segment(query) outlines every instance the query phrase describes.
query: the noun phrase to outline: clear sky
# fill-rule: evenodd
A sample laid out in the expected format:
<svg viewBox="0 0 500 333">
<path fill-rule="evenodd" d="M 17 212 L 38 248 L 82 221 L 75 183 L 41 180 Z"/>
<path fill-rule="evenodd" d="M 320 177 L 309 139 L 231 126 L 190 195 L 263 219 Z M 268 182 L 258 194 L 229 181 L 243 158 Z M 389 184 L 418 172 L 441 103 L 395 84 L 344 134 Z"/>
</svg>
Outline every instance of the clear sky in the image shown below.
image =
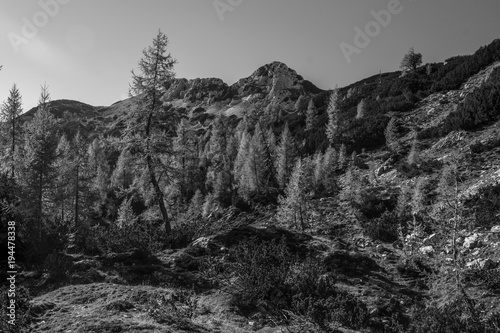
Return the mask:
<svg viewBox="0 0 500 333">
<path fill-rule="evenodd" d="M 470 53 L 500 37 L 500 0 L 399 0 L 361 0 L 0 0 L 0 65 L 4 66 L 0 74 L 0 101 L 5 100 L 13 83 L 17 84 L 21 92 L 25 111 L 36 105 L 41 85 L 46 82 L 54 99 L 72 99 L 94 105 L 109 105 L 126 97 L 131 76 L 130 71 L 135 68 L 143 49 L 149 44 L 160 28 L 170 39 L 169 51 L 178 62 L 175 68 L 178 78 L 219 77 L 229 84 L 249 75 L 260 66 L 276 60 L 281 61 L 323 89 L 346 85 L 379 72 L 398 70 L 401 59 L 410 47 L 423 54 L 423 63 L 443 61 L 450 56 Z M 370 43 L 359 38 L 355 45 L 356 27 L 365 33 L 368 23 Z M 371 11 L 377 12 L 392 9 L 391 18 L 381 15 L 377 24 Z M 358 49 L 346 57 L 341 47 L 342 42 Z"/>
</svg>

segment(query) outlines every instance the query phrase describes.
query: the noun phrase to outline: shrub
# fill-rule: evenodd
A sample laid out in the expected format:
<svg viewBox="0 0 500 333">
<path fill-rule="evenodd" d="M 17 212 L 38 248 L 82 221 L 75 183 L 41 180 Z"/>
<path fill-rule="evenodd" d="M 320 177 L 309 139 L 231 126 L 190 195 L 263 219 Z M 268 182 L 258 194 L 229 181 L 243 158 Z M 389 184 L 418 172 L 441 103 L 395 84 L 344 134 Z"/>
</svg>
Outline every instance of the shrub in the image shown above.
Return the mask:
<svg viewBox="0 0 500 333">
<path fill-rule="evenodd" d="M 474 269 L 470 269 L 464 272 L 464 282 L 476 286 L 481 285 L 486 289 L 500 294 L 500 271 L 497 269 L 486 269 L 476 268 Z"/>
<path fill-rule="evenodd" d="M 397 241 L 399 236 L 398 229 L 400 225 L 400 218 L 393 212 L 387 212 L 387 211 L 380 216 L 380 217 L 372 219 L 367 220 L 362 223 L 365 233 L 368 236 L 374 240 L 379 240 L 385 242 L 393 242 Z"/>
<path fill-rule="evenodd" d="M 150 223 L 142 222 L 137 222 L 131 225 L 125 225 L 118 227 L 115 223 L 108 226 L 99 226 L 89 227 L 88 236 L 88 241 L 85 245 L 84 251 L 88 253 L 94 254 L 121 253 L 136 249 L 142 250 L 153 253 L 161 250 L 166 242 L 165 233 L 160 227 Z"/>
<path fill-rule="evenodd" d="M 367 116 L 360 119 L 353 119 L 345 123 L 342 127 L 341 137 L 339 143 L 344 143 L 349 146 L 349 151 L 362 151 L 363 148 L 370 149 L 376 148 L 382 146 L 385 142 L 384 131 L 388 122 L 387 116 L 379 115 L 372 116 L 368 110 L 367 112 Z"/>
<path fill-rule="evenodd" d="M 236 305 L 243 309 L 247 309 L 254 308 L 262 302 L 270 303 L 274 309 L 282 308 L 286 302 L 284 298 L 286 294 L 284 289 L 289 269 L 292 264 L 292 256 L 286 245 L 285 239 L 282 239 L 279 243 L 274 241 L 268 242 L 260 242 L 254 237 L 253 239 L 244 241 L 230 252 L 234 264 L 233 269 L 237 277 L 237 280 L 233 294 Z"/>
<path fill-rule="evenodd" d="M 44 270 L 50 274 L 51 279 L 55 282 L 63 280 L 68 277 L 73 270 L 73 264 L 72 260 L 65 255 L 60 253 L 50 253 L 45 259 L 43 266 Z"/>
<path fill-rule="evenodd" d="M 323 329 L 325 329 L 335 322 L 351 328 L 364 328 L 368 321 L 368 312 L 365 304 L 349 293 L 338 290 L 334 285 L 335 281 L 332 273 L 327 273 L 327 268 L 323 262 L 312 257 L 308 257 L 301 262 L 297 256 L 292 256 L 283 239 L 279 242 L 260 242 L 255 238 L 242 243 L 231 251 L 232 265 L 232 270 L 238 278 L 233 293 L 236 304 L 243 310 L 249 310 L 258 308 L 278 318 L 282 318 L 285 310 L 313 322 Z"/>
<path fill-rule="evenodd" d="M 478 193 L 464 203 L 465 207 L 474 212 L 475 225 L 478 227 L 490 228 L 498 222 L 498 217 L 500 213 L 500 184 L 494 184 L 479 189 Z"/>
<path fill-rule="evenodd" d="M 491 333 L 498 332 L 500 325 L 500 315 L 496 314 L 486 318 L 480 318 L 480 311 L 471 299 L 461 296 L 442 307 L 434 306 L 430 306 L 426 308 L 414 308 L 411 324 L 407 332 L 414 333 L 422 333 L 426 332 L 441 333 Z"/>
<path fill-rule="evenodd" d="M 404 277 L 411 278 L 422 278 L 429 274 L 433 272 L 432 268 L 425 261 L 423 257 L 419 256 L 410 256 L 412 257 L 405 258 L 398 262 L 396 266 L 397 271 Z"/>
<path fill-rule="evenodd" d="M 9 298 L 9 288 L 3 285 L 0 289 L 0 325 L 4 330 L 5 333 L 11 333 L 28 332 L 28 326 L 31 321 L 31 316 L 30 303 L 31 297 L 28 289 L 18 284 L 15 291 L 15 298 Z M 14 299 L 16 307 L 15 312 L 15 326 L 8 323 L 10 319 L 8 315 L 11 312 L 7 309 L 11 299 Z"/>
<path fill-rule="evenodd" d="M 387 211 L 392 211 L 395 207 L 397 203 L 397 192 L 390 188 L 388 189 L 379 185 L 378 187 L 373 187 L 360 191 L 360 195 L 355 198 L 354 207 L 362 213 L 364 218 L 370 219 L 375 218 L 379 218 Z"/>
</svg>

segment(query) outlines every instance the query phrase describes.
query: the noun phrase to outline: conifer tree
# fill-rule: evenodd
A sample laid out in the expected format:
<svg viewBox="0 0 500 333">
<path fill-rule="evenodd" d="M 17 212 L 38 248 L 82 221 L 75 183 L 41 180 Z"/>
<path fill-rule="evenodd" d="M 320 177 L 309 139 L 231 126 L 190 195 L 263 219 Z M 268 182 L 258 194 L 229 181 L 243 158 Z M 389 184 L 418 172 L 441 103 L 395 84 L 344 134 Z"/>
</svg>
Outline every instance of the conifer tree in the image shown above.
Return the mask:
<svg viewBox="0 0 500 333">
<path fill-rule="evenodd" d="M 125 198 L 122 202 L 118 210 L 117 218 L 116 223 L 119 228 L 132 225 L 137 221 L 137 217 L 133 210 L 132 205 L 133 196 L 129 198 Z"/>
<path fill-rule="evenodd" d="M 248 157 L 246 161 L 246 168 L 247 180 L 250 181 L 248 185 L 251 190 L 261 191 L 266 184 L 268 177 L 268 170 L 265 161 L 266 158 L 262 130 L 260 124 L 258 124 L 252 137 L 249 148 L 249 153 Z"/>
<path fill-rule="evenodd" d="M 306 110 L 308 107 L 309 102 L 308 101 L 307 97 L 303 95 L 300 95 L 295 104 L 295 112 L 298 114 L 303 114 Z"/>
<path fill-rule="evenodd" d="M 99 195 L 102 200 L 104 198 L 110 186 L 111 170 L 108 162 L 107 145 L 106 141 L 101 138 L 95 138 L 88 148 L 87 154 L 91 176 L 93 180 L 91 187 L 93 191 Z"/>
<path fill-rule="evenodd" d="M 248 201 L 251 190 L 249 185 L 250 181 L 249 180 L 250 177 L 248 173 L 247 166 L 247 160 L 249 155 L 250 147 L 250 142 L 251 136 L 248 132 L 241 133 L 241 138 L 239 143 L 238 150 L 234 165 L 234 176 L 237 183 L 238 192 L 240 196 Z"/>
<path fill-rule="evenodd" d="M 80 215 L 82 208 L 88 209 L 89 204 L 90 188 L 89 183 L 91 179 L 89 171 L 90 171 L 87 155 L 87 144 L 79 131 L 72 140 L 71 158 L 73 163 L 73 172 L 72 177 L 74 204 L 74 218 L 73 225 L 78 226 L 80 222 Z"/>
<path fill-rule="evenodd" d="M 210 138 L 208 146 L 209 146 L 209 155 L 208 157 L 216 166 L 223 162 L 226 154 L 227 145 L 228 137 L 227 122 L 224 115 L 220 114 L 213 120 Z"/>
<path fill-rule="evenodd" d="M 337 164 L 339 169 L 342 170 L 347 166 L 347 149 L 345 144 L 341 144 L 338 157 L 338 162 Z"/>
<path fill-rule="evenodd" d="M 8 142 L 8 149 L 9 161 L 8 161 L 11 177 L 14 178 L 15 174 L 15 155 L 16 147 L 18 146 L 21 139 L 21 127 L 20 116 L 22 112 L 22 97 L 15 83 L 11 89 L 7 100 L 0 109 L 0 122 L 3 123 L 5 130 L 5 136 Z"/>
<path fill-rule="evenodd" d="M 293 170 L 295 163 L 295 159 L 297 154 L 293 138 L 290 131 L 287 123 L 284 128 L 282 132 L 279 144 L 277 148 L 276 159 L 277 179 L 279 184 L 282 189 L 288 184 L 288 180 Z"/>
<path fill-rule="evenodd" d="M 158 115 L 163 109 L 161 99 L 166 89 L 165 84 L 174 78 L 173 66 L 177 62 L 170 55 L 166 54 L 169 41 L 166 35 L 159 31 L 152 44 L 143 51 L 143 57 L 139 62 L 139 74 L 132 72 L 133 81 L 130 88 L 130 95 L 138 100 L 138 108 L 131 112 L 127 126 L 125 140 L 132 143 L 137 147 L 136 151 L 141 152 L 140 158 L 144 163 L 148 171 L 150 183 L 155 193 L 154 199 L 159 208 L 167 234 L 171 234 L 171 224 L 164 200 L 164 194 L 159 179 L 160 168 L 163 172 L 169 167 L 164 165 L 160 156 L 160 151 L 165 154 L 169 147 L 168 136 L 162 133 Z M 170 123 L 166 125 L 172 128 L 174 124 Z"/>
<path fill-rule="evenodd" d="M 328 107 L 327 106 L 328 121 L 326 133 L 330 143 L 332 145 L 334 144 L 339 133 L 339 113 L 340 111 L 339 106 L 340 102 L 339 89 L 335 88 L 332 92 L 330 96 Z"/>
<path fill-rule="evenodd" d="M 239 140 L 237 153 L 234 164 L 234 173 L 235 179 L 239 182 L 242 177 L 244 172 L 244 168 L 249 151 L 250 143 L 250 135 L 246 132 L 236 135 L 240 138 Z"/>
<path fill-rule="evenodd" d="M 362 99 L 358 104 L 357 108 L 357 112 L 356 119 L 360 119 L 364 117 L 365 115 L 366 104 L 365 99 Z"/>
<path fill-rule="evenodd" d="M 358 169 L 354 165 L 350 164 L 345 174 L 345 179 L 340 196 L 342 200 L 349 202 L 350 204 L 361 203 L 361 194 L 362 186 L 360 174 Z"/>
<path fill-rule="evenodd" d="M 39 239 L 41 239 L 42 227 L 43 218 L 47 215 L 45 204 L 48 192 L 52 190 L 55 179 L 55 168 L 56 154 L 58 142 L 57 131 L 57 123 L 54 117 L 49 110 L 50 97 L 47 86 L 42 87 L 38 108 L 32 120 L 27 124 L 26 131 L 26 156 L 25 160 L 27 173 L 25 180 L 28 186 L 31 196 L 34 210 L 33 214 L 37 222 Z"/>
<path fill-rule="evenodd" d="M 409 222 L 408 227 L 408 235 L 406 238 L 406 245 L 410 247 L 410 254 L 413 255 L 416 247 L 421 243 L 423 236 L 423 226 L 418 219 L 418 217 L 424 209 L 424 189 L 428 180 L 424 177 L 419 177 L 416 182 L 412 195 L 410 203 L 412 218 Z"/>
<path fill-rule="evenodd" d="M 267 132 L 265 138 L 266 136 L 267 148 L 268 146 L 270 157 L 271 155 L 272 162 L 273 164 L 275 160 L 276 162 L 277 150 L 277 142 L 276 137 L 271 127 Z"/>
<path fill-rule="evenodd" d="M 233 194 L 233 189 L 234 179 L 233 175 L 234 161 L 238 150 L 236 137 L 229 131 L 226 117 L 222 115 L 218 115 L 214 121 L 212 127 L 210 139 L 208 144 L 209 148 L 207 157 L 210 161 L 210 166 L 207 172 L 207 186 L 213 188 L 213 194 L 216 199 L 222 206 L 226 206 L 230 205 Z"/>
<path fill-rule="evenodd" d="M 417 53 L 415 52 L 413 47 L 411 47 L 408 52 L 404 57 L 400 65 L 400 69 L 404 71 L 415 71 L 422 63 L 422 55 L 421 53 Z"/>
<path fill-rule="evenodd" d="M 336 176 L 337 154 L 333 147 L 328 147 L 323 157 L 322 162 L 322 174 L 321 181 L 327 194 L 337 190 L 338 184 L 337 186 Z"/>
<path fill-rule="evenodd" d="M 395 210 L 396 214 L 399 218 L 409 215 L 408 209 L 411 198 L 411 189 L 407 184 L 403 184 L 400 189 Z"/>
<path fill-rule="evenodd" d="M 195 193 L 193 197 L 191 199 L 190 204 L 188 208 L 188 214 L 191 219 L 196 219 L 201 217 L 203 212 L 203 207 L 205 200 L 203 193 L 198 189 Z"/>
<path fill-rule="evenodd" d="M 302 161 L 298 159 L 295 165 L 291 176 L 285 191 L 285 196 L 280 196 L 279 201 L 279 205 L 277 214 L 277 218 L 279 222 L 286 225 L 290 224 L 304 230 L 306 225 L 305 223 L 308 216 L 308 201 L 306 189 L 307 185 L 305 179 L 304 169 Z"/>
<path fill-rule="evenodd" d="M 385 130 L 384 135 L 385 133 L 386 143 L 387 147 L 392 151 L 398 154 L 401 150 L 401 146 L 398 140 L 399 140 L 398 133 L 398 125 L 397 121 L 394 117 L 392 118 L 391 118 Z"/>
<path fill-rule="evenodd" d="M 452 241 L 453 261 L 456 265 L 458 257 L 458 250 L 456 245 L 456 241 L 458 230 L 462 222 L 462 207 L 458 192 L 459 179 L 457 163 L 454 160 L 453 162 L 444 166 L 438 186 L 437 190 L 438 194 L 438 200 L 434 205 L 432 215 L 436 220 L 441 222 L 441 232 L 447 234 L 452 233 Z"/>
<path fill-rule="evenodd" d="M 413 138 L 411 148 L 407 158 L 407 163 L 411 165 L 413 165 L 418 164 L 419 160 L 419 152 L 418 141 L 416 132 L 413 131 L 412 136 Z"/>
<path fill-rule="evenodd" d="M 134 178 L 133 161 L 132 156 L 128 148 L 126 146 L 121 152 L 119 156 L 114 170 L 111 176 L 111 186 L 115 187 L 121 191 L 127 190 L 133 184 Z"/>
<path fill-rule="evenodd" d="M 185 200 L 196 192 L 196 181 L 197 177 L 196 173 L 198 165 L 198 152 L 196 146 L 196 136 L 192 128 L 185 119 L 181 119 L 177 127 L 176 134 L 177 134 L 174 140 L 173 148 L 175 156 L 177 173 L 177 181 L 179 188 L 181 199 Z"/>
<path fill-rule="evenodd" d="M 318 121 L 318 112 L 313 100 L 312 98 L 309 102 L 306 114 L 306 131 L 313 131 L 317 129 Z"/>
<path fill-rule="evenodd" d="M 59 219 L 63 222 L 67 221 L 70 216 L 71 206 L 70 197 L 71 199 L 71 176 L 72 164 L 69 158 L 71 149 L 70 143 L 65 135 L 62 135 L 59 141 L 56 152 L 57 158 L 55 165 L 57 170 L 56 183 L 52 199 L 54 202 L 57 210 Z"/>
<path fill-rule="evenodd" d="M 324 167 L 323 163 L 324 155 L 319 151 L 318 151 L 314 154 L 313 158 L 313 162 L 314 168 L 313 172 L 314 184 L 315 190 L 320 190 L 323 184 L 323 171 L 324 173 L 323 167 Z"/>
</svg>

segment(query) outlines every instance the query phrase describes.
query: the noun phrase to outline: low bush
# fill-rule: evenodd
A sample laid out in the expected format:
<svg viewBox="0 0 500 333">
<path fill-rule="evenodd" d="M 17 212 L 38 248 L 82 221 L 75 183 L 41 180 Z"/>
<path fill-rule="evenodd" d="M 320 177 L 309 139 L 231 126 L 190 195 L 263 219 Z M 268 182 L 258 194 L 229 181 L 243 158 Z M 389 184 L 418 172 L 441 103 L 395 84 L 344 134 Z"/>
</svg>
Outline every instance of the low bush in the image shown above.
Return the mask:
<svg viewBox="0 0 500 333">
<path fill-rule="evenodd" d="M 399 236 L 398 229 L 400 225 L 400 218 L 393 212 L 389 212 L 387 211 L 380 216 L 381 217 L 366 220 L 361 223 L 363 227 L 366 235 L 374 240 L 379 240 L 383 242 L 394 242 L 398 240 Z"/>
<path fill-rule="evenodd" d="M 500 315 L 496 314 L 489 317 L 483 317 L 481 309 L 470 299 L 462 296 L 449 303 L 441 307 L 435 305 L 426 307 L 414 308 L 411 323 L 407 331 L 410 333 L 425 333 L 429 332 L 438 333 L 494 333 L 499 332 L 500 326 Z"/>
<path fill-rule="evenodd" d="M 311 257 L 301 260 L 297 257 L 292 255 L 283 238 L 280 242 L 261 242 L 254 238 L 242 243 L 231 251 L 232 270 L 237 279 L 233 291 L 235 304 L 244 310 L 260 309 L 278 318 L 283 318 L 285 311 L 290 311 L 296 315 L 306 318 L 321 327 L 326 328 L 335 323 L 352 328 L 358 328 L 365 327 L 369 318 L 366 305 L 350 294 L 339 290 L 334 286 L 335 280 L 320 260 Z"/>
<path fill-rule="evenodd" d="M 31 297 L 28 289 L 18 284 L 15 291 L 15 296 L 10 294 L 8 285 L 2 286 L 0 289 L 0 328 L 2 328 L 2 332 L 9 333 L 20 333 L 29 332 L 28 327 L 32 319 L 32 315 L 30 309 L 30 303 Z M 9 317 L 13 313 L 8 308 L 11 300 L 15 300 L 15 312 L 14 310 L 15 317 Z M 12 319 L 14 318 L 15 326 L 8 322 Z"/>
<path fill-rule="evenodd" d="M 464 272 L 464 282 L 472 286 L 480 286 L 487 290 L 491 291 L 495 293 L 500 293 L 500 270 L 496 269 L 485 269 L 477 268 L 475 269 L 470 269 Z"/>
<path fill-rule="evenodd" d="M 490 228 L 498 223 L 498 217 L 500 213 L 500 184 L 493 184 L 479 189 L 476 195 L 466 200 L 464 204 L 466 208 L 473 212 L 475 225 L 477 227 Z"/>
<path fill-rule="evenodd" d="M 284 238 L 279 242 L 260 242 L 255 238 L 245 241 L 231 251 L 230 255 L 233 262 L 233 270 L 237 278 L 237 282 L 233 293 L 236 304 L 241 308 L 248 309 L 255 307 L 263 302 L 269 303 L 274 308 L 278 309 L 284 306 L 286 294 L 285 284 L 289 270 L 293 262 L 292 255 L 287 247 Z"/>
<path fill-rule="evenodd" d="M 73 262 L 66 255 L 59 253 L 50 253 L 46 258 L 43 265 L 43 269 L 49 273 L 51 278 L 54 282 L 58 282 L 63 280 L 67 278 L 73 270 Z"/>
<path fill-rule="evenodd" d="M 154 253 L 163 249 L 166 243 L 166 235 L 162 228 L 149 223 L 136 222 L 130 225 L 124 225 L 120 227 L 115 224 L 111 224 L 107 226 L 98 226 L 89 227 L 87 241 L 85 244 L 84 252 L 95 255 L 96 254 L 101 255 L 111 253 L 121 253 L 136 249 L 142 250 Z"/>
</svg>

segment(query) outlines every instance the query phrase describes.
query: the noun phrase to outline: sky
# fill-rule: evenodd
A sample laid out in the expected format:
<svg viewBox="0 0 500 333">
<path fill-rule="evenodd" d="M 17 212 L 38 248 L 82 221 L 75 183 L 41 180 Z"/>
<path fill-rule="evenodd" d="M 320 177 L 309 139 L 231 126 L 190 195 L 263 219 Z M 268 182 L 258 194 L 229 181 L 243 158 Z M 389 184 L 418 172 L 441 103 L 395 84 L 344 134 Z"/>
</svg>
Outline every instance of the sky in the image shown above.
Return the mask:
<svg viewBox="0 0 500 333">
<path fill-rule="evenodd" d="M 13 83 L 17 85 L 23 97 L 23 105 L 25 112 L 36 105 L 42 84 L 48 84 L 52 99 L 73 99 L 96 106 L 106 106 L 126 98 L 131 77 L 131 70 L 136 68 L 143 49 L 149 45 L 159 29 L 169 37 L 169 52 L 178 62 L 174 69 L 178 78 L 217 77 L 230 84 L 250 75 L 260 66 L 275 61 L 283 62 L 322 89 L 341 87 L 378 73 L 398 70 L 401 60 L 410 47 L 423 54 L 423 62 L 441 62 L 452 56 L 474 53 L 478 48 L 500 37 L 500 0 L 201 0 L 0 0 L 0 65 L 4 66 L 0 73 L 0 102 L 6 100 Z"/>
</svg>

